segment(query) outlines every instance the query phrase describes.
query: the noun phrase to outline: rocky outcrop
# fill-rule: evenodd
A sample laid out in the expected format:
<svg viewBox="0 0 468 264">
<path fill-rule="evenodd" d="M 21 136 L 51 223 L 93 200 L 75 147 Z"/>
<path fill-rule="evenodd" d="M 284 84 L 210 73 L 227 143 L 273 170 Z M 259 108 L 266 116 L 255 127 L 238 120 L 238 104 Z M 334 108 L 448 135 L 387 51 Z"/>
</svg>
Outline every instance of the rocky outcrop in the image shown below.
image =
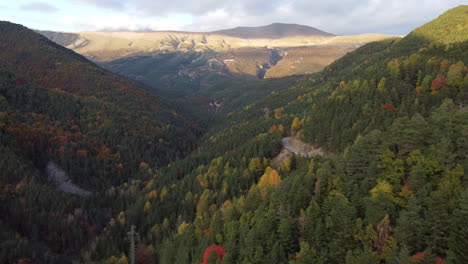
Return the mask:
<svg viewBox="0 0 468 264">
<path fill-rule="evenodd" d="M 49 181 L 56 186 L 61 190 L 68 193 L 84 197 L 90 196 L 92 193 L 77 186 L 70 180 L 66 172 L 57 166 L 53 161 L 49 161 L 46 168 L 46 173 Z"/>
</svg>

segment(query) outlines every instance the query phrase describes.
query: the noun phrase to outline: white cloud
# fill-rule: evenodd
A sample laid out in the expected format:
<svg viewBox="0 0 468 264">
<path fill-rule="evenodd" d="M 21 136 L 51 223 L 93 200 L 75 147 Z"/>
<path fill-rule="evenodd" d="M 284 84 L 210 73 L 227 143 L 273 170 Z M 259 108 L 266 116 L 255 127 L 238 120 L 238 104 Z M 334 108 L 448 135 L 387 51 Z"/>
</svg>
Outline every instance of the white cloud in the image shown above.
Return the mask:
<svg viewBox="0 0 468 264">
<path fill-rule="evenodd" d="M 140 31 L 163 30 L 170 28 L 174 30 L 182 29 L 185 24 L 191 22 L 182 16 L 170 17 L 161 17 L 149 19 L 146 17 L 137 17 L 124 14 L 118 14 L 116 15 L 106 15 L 90 16 L 84 22 L 82 19 L 71 16 L 66 16 L 62 17 L 62 23 L 74 28 L 81 29 L 88 31 Z"/>
<path fill-rule="evenodd" d="M 228 15 L 224 17 L 208 16 L 199 16 L 194 19 L 194 23 L 190 28 L 206 25 L 207 19 L 212 28 L 218 29 L 233 26 L 233 21 L 236 26 L 263 25 L 275 22 L 306 24 L 336 34 L 382 33 L 405 34 L 415 27 L 423 24 L 435 18 L 445 11 L 462 3 L 460 0 L 394 0 L 390 1 L 378 0 L 359 1 L 355 0 L 332 0 L 324 1 L 296 0 L 294 1 L 281 1 L 281 4 L 270 10 L 266 9 L 262 15 L 256 15 L 248 10 L 241 9 L 234 12 L 228 9 L 224 9 Z"/>
<path fill-rule="evenodd" d="M 73 28 L 80 30 L 121 29 L 142 30 L 153 29 L 207 31 L 223 29 L 239 26 L 258 26 L 270 24 L 275 22 L 303 24 L 336 34 L 384 33 L 399 34 L 406 34 L 413 28 L 433 19 L 450 8 L 463 4 L 467 0 L 329 0 L 325 1 L 321 0 L 200 0 L 194 1 L 180 0 L 48 0 L 60 9 L 60 16 L 73 17 Z M 16 0 L 24 3 L 28 0 Z M 44 20 L 50 18 L 44 15 Z"/>
</svg>

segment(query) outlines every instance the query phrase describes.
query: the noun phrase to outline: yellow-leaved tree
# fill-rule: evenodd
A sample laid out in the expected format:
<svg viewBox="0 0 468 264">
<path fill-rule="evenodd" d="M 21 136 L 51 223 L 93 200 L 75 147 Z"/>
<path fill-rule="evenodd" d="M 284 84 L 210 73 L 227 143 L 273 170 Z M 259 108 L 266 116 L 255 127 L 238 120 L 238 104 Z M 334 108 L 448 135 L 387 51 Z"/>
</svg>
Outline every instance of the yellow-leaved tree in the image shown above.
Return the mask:
<svg viewBox="0 0 468 264">
<path fill-rule="evenodd" d="M 265 186 L 273 185 L 277 185 L 281 182 L 281 178 L 278 172 L 274 169 L 269 166 L 268 166 L 265 171 L 265 172 L 261 177 L 258 183 L 258 186 L 262 187 Z"/>
<path fill-rule="evenodd" d="M 144 213 L 147 213 L 151 208 L 151 203 L 148 201 L 147 201 L 144 206 Z"/>
<path fill-rule="evenodd" d="M 291 129 L 293 133 L 298 132 L 296 131 L 300 130 L 301 126 L 300 121 L 298 117 L 295 117 L 292 123 Z"/>
</svg>

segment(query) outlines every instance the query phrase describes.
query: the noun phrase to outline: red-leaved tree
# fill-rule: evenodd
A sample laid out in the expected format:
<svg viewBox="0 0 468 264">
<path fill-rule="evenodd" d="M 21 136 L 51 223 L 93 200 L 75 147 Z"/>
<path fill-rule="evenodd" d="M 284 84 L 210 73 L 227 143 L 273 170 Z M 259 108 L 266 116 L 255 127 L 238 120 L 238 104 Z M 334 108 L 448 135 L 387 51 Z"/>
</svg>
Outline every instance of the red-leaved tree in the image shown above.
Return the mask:
<svg viewBox="0 0 468 264">
<path fill-rule="evenodd" d="M 397 110 L 393 105 L 389 104 L 385 104 L 379 107 L 385 110 L 390 110 L 395 113 L 397 112 Z"/>
<path fill-rule="evenodd" d="M 435 94 L 443 87 L 447 85 L 447 78 L 442 74 L 438 74 L 437 76 L 432 82 L 431 89 L 432 87 L 432 93 Z"/>
<path fill-rule="evenodd" d="M 152 254 L 145 244 L 139 243 L 136 248 L 135 250 L 135 254 L 137 262 L 137 263 L 146 264 L 153 264 L 154 262 L 154 260 Z"/>
<path fill-rule="evenodd" d="M 225 249 L 222 247 L 215 244 L 211 244 L 213 245 L 208 246 L 205 251 L 203 257 L 204 257 L 204 261 L 201 263 L 199 264 L 207 264 L 208 262 L 208 261 L 213 253 L 216 254 L 218 258 L 219 258 L 222 262 L 226 253 L 226 249 Z"/>
</svg>

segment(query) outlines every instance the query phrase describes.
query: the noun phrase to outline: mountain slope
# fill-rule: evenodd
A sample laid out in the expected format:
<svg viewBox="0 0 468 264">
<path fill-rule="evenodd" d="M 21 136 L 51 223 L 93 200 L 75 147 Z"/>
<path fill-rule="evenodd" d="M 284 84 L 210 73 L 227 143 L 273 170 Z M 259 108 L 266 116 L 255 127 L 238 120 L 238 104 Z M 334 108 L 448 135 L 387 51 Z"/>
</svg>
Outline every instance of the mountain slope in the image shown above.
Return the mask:
<svg viewBox="0 0 468 264">
<path fill-rule="evenodd" d="M 314 74 L 228 115 L 223 127 L 215 128 L 204 136 L 202 144 L 189 156 L 157 170 L 145 161 L 129 173 L 140 173 L 138 179 L 105 190 L 91 203 L 61 195 L 41 182 L 34 174 L 36 167 L 20 150 L 31 144 L 17 144 L 11 138 L 15 127 L 10 120 L 26 123 L 36 119 L 29 109 L 44 106 L 41 94 L 30 85 L 22 86 L 12 72 L 2 72 L 0 107 L 7 107 L 7 114 L 0 114 L 1 164 L 5 169 L 0 196 L 2 247 L 1 262 L 30 262 L 49 263 L 49 247 L 55 252 L 64 252 L 76 258 L 56 260 L 56 264 L 71 260 L 79 262 L 128 263 L 128 232 L 133 224 L 140 236 L 137 248 L 137 261 L 143 263 L 198 263 L 202 262 L 247 263 L 389 263 L 465 263 L 468 232 L 466 225 L 468 198 L 468 140 L 468 96 L 468 35 L 453 35 L 445 45 L 411 34 L 401 40 L 387 40 L 368 44 L 336 61 L 319 73 Z M 327 155 L 313 157 L 289 156 L 274 170 L 272 160 L 280 153 L 282 137 L 291 136 L 326 150 Z M 49 111 L 55 122 L 46 122 L 50 126 L 66 123 L 73 106 L 57 112 L 47 103 L 44 111 L 35 109 L 32 113 Z M 461 6 L 445 19 L 466 21 Z M 61 144 L 62 139 L 58 137 L 50 148 L 71 148 L 73 144 Z M 46 121 L 41 120 L 24 130 L 39 131 Z M 24 142 L 31 142 L 35 135 L 24 133 Z M 79 162 L 57 154 L 57 162 L 63 165 L 62 159 Z M 106 167 L 111 161 L 104 159 L 97 165 Z M 112 157 L 113 153 L 103 152 L 101 157 Z M 100 103 L 91 105 L 104 112 Z M 120 146 L 108 138 L 110 146 Z M 23 174 L 31 177 L 18 182 Z M 136 147 L 135 155 L 145 147 Z M 36 140 L 46 145 L 48 140 Z M 79 210 L 85 203 L 85 213 Z M 47 195 L 37 196 L 39 190 Z M 57 118 L 64 111 L 65 118 Z M 139 129 L 144 135 L 149 130 Z M 51 92 L 55 96 L 68 96 Z"/>
<path fill-rule="evenodd" d="M 155 174 L 155 169 L 185 155 L 193 149 L 200 131 L 196 122 L 180 113 L 174 105 L 146 91 L 142 85 L 112 74 L 88 61 L 83 57 L 50 41 L 44 37 L 22 26 L 0 21 L 0 62 L 0 202 L 1 244 L 0 259 L 2 263 L 30 262 L 37 263 L 67 263 L 75 260 L 80 249 L 97 234 L 114 210 L 121 210 L 132 193 L 124 200 L 110 196 L 111 190 L 126 182 L 137 181 Z"/>
<path fill-rule="evenodd" d="M 78 33 L 42 32 L 48 38 L 89 58 L 112 72 L 140 81 L 173 99 L 177 100 L 197 114 L 199 119 L 209 120 L 213 118 L 209 104 L 213 101 L 220 102 L 225 106 L 229 106 L 223 102 L 232 101 L 232 95 L 238 94 L 245 98 L 258 98 L 257 89 L 237 89 L 237 84 L 247 83 L 254 79 L 279 78 L 295 75 L 310 74 L 321 70 L 325 66 L 349 52 L 364 44 L 372 41 L 397 37 L 378 34 L 367 34 L 355 36 L 336 36 L 305 26 L 281 24 L 274 24 L 264 27 L 246 29 L 254 38 L 242 38 L 214 32 L 201 33 L 191 32 L 84 32 Z M 281 89 L 281 87 L 262 85 L 268 89 L 260 94 L 264 94 Z M 205 90 L 216 91 L 216 96 L 206 95 Z M 234 109 L 229 107 L 223 107 L 223 114 Z M 293 78 L 283 81 L 278 81 L 274 84 L 287 83 Z M 275 39 L 268 39 L 264 37 L 275 37 Z"/>
<path fill-rule="evenodd" d="M 114 75 L 89 62 L 83 57 L 54 43 L 35 33 L 18 25 L 7 23 L 1 23 L 0 31 L 4 40 L 0 45 L 0 58 L 3 62 L 2 67 L 6 74 L 8 82 L 18 82 L 16 89 L 10 88 L 16 93 L 30 85 L 42 93 L 51 94 L 79 103 L 76 109 L 70 108 L 67 114 L 54 115 L 56 119 L 60 120 L 61 116 L 71 115 L 67 129 L 78 124 L 78 132 L 92 135 L 104 146 L 111 143 L 123 147 L 122 143 L 128 137 L 132 137 L 134 141 L 141 137 L 142 142 L 147 142 L 150 138 L 144 139 L 147 135 L 138 131 L 142 129 L 156 131 L 152 136 L 153 140 L 151 154 L 153 160 L 159 160 L 159 164 L 167 162 L 189 151 L 194 138 L 190 128 L 194 123 L 176 111 L 175 106 L 158 97 L 148 93 L 142 86 L 136 83 Z M 83 110 L 88 108 L 99 109 L 95 113 L 90 110 L 89 115 L 103 119 L 100 123 L 92 124 L 92 119 L 84 121 Z M 158 154 L 158 148 L 165 144 L 157 143 L 157 141 L 179 142 L 174 146 L 169 147 L 175 151 L 164 151 Z M 116 125 L 120 126 L 118 130 L 123 132 L 98 138 L 98 135 L 112 128 L 117 130 Z M 38 107 L 44 111 L 50 111 L 45 103 L 38 102 L 34 107 Z M 188 134 L 176 131 L 183 128 L 189 128 Z M 141 160 L 135 160 L 131 159 L 124 162 L 132 162 L 138 165 Z M 64 103 L 57 99 L 57 105 Z M 129 154 L 122 152 L 123 157 Z"/>
<path fill-rule="evenodd" d="M 149 186 L 125 214 L 127 220 L 137 224 L 138 233 L 147 234 L 140 247 L 162 263 L 201 263 L 205 250 L 221 247 L 219 258 L 228 263 L 406 263 L 431 262 L 466 263 L 466 205 L 468 201 L 467 160 L 468 90 L 468 34 L 447 39 L 447 46 L 409 35 L 405 39 L 384 41 L 368 44 L 336 61 L 320 72 L 286 90 L 277 92 L 229 115 L 225 128 L 212 132 L 191 156 L 166 168 L 156 182 Z M 281 150 L 281 140 L 287 133 L 328 151 L 329 156 L 308 158 L 292 155 L 275 170 L 270 167 L 271 161 Z M 93 256 L 101 261 L 115 259 L 127 246 L 124 241 L 107 242 L 123 229 L 128 231 L 130 223 L 119 225 L 109 223 L 107 231 L 101 235 Z M 462 12 L 453 12 L 449 19 L 467 21 Z M 465 10 L 463 6 L 454 11 Z"/>
<path fill-rule="evenodd" d="M 37 30 L 36 32 L 46 37 L 50 40 L 62 46 L 67 47 L 73 45 L 78 39 L 79 41 L 79 34 L 75 33 L 58 32 L 50 31 L 45 31 Z"/>
<path fill-rule="evenodd" d="M 339 58 L 348 52 L 366 43 L 378 40 L 399 37 L 379 34 L 368 34 L 353 36 L 336 36 L 307 27 L 296 25 L 289 25 L 276 24 L 272 26 L 260 27 L 258 36 L 248 39 L 216 33 L 174 32 L 88 32 L 75 33 L 43 32 L 46 37 L 81 54 L 94 61 L 101 62 L 111 62 L 123 58 L 160 55 L 169 52 L 183 53 L 202 52 L 217 55 L 211 58 L 232 73 L 244 75 L 257 76 L 257 67 L 262 67 L 264 63 L 268 63 L 268 67 L 274 68 L 276 63 L 269 63 L 270 53 L 275 52 L 284 53 L 289 49 L 322 46 L 334 51 L 334 59 Z M 282 69 L 281 77 L 303 73 L 297 71 L 292 67 Z M 273 32 L 278 28 L 278 38 L 270 39 L 259 33 L 264 32 L 263 27 L 268 32 Z M 321 65 L 320 69 L 327 65 L 319 61 L 315 64 Z M 288 55 L 281 59 L 289 60 Z M 301 35 L 297 32 L 306 32 Z M 245 50 L 251 50 L 246 54 Z M 311 48 L 312 52 L 317 51 Z"/>
<path fill-rule="evenodd" d="M 212 34 L 216 34 L 229 36 L 238 38 L 249 39 L 256 39 L 263 38 L 274 39 L 290 37 L 303 36 L 334 36 L 333 34 L 322 31 L 312 27 L 294 24 L 274 23 L 266 26 L 252 27 L 238 27 L 231 29 L 222 30 L 210 32 Z"/>
<path fill-rule="evenodd" d="M 446 12 L 440 16 L 436 19 L 428 23 L 421 27 L 415 29 L 411 34 L 419 37 L 423 38 L 439 43 L 447 44 L 455 42 L 460 42 L 465 41 L 468 34 L 468 28 L 467 21 L 466 17 L 468 16 L 468 5 L 460 6 L 461 7 L 454 8 Z"/>
</svg>

